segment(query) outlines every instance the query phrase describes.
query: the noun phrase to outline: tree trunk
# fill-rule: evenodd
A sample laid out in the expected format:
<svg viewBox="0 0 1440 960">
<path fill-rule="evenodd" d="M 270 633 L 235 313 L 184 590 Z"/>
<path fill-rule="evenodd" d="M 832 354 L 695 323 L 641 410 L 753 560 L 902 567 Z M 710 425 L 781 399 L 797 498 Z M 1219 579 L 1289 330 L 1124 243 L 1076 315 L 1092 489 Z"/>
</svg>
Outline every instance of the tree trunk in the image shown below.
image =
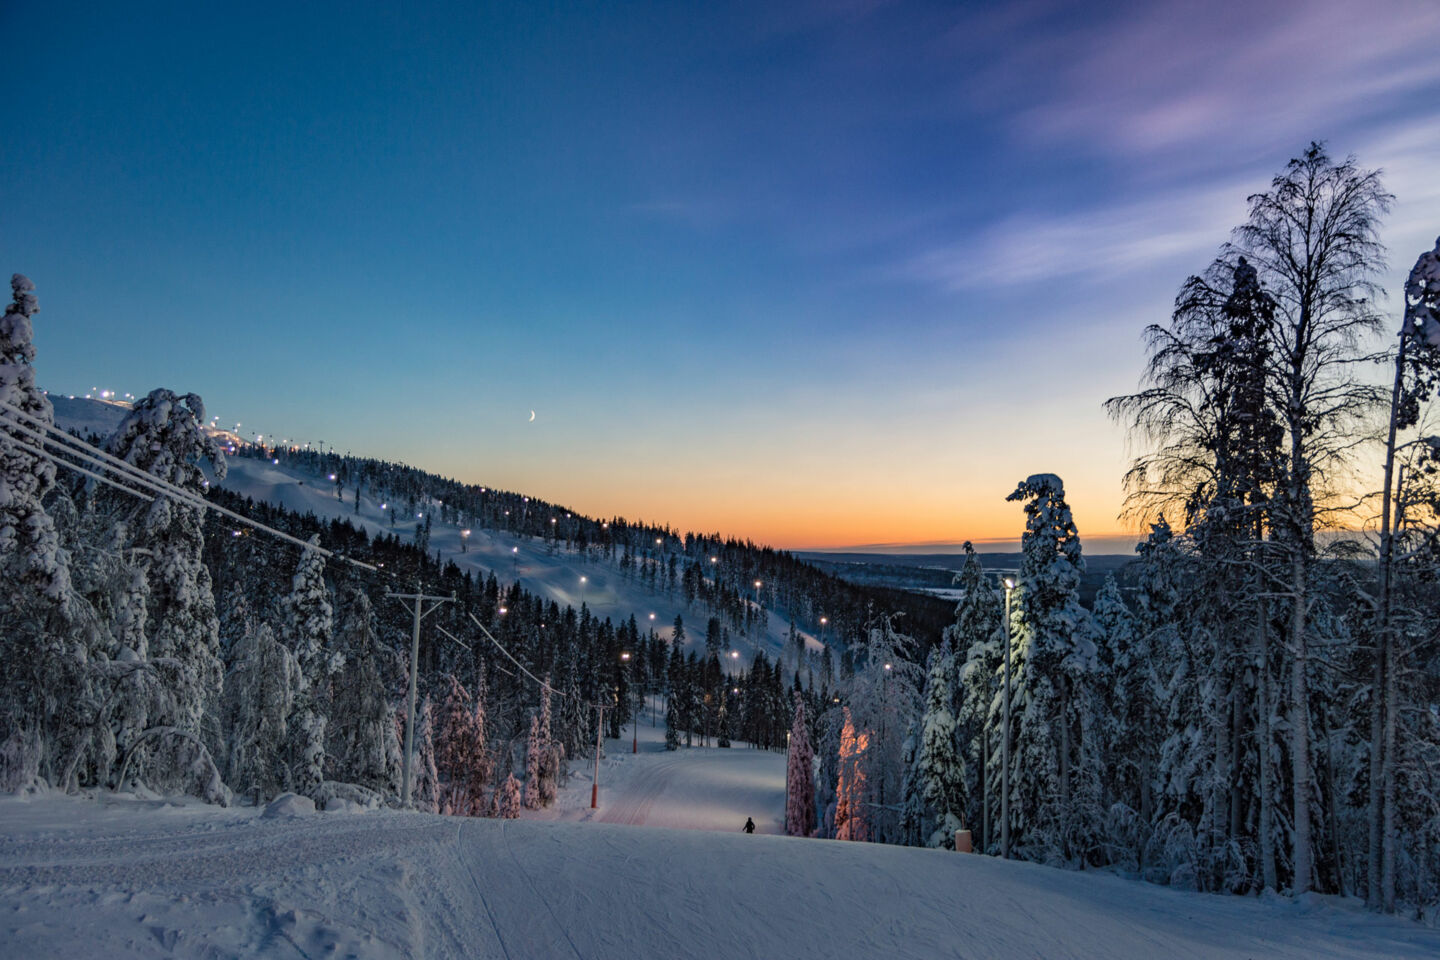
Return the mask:
<svg viewBox="0 0 1440 960">
<path fill-rule="evenodd" d="M 1229 835 L 1232 839 L 1240 837 L 1243 829 L 1243 805 L 1241 769 L 1242 737 L 1241 733 L 1244 722 L 1244 713 L 1242 708 L 1243 694 L 1243 675 L 1232 675 L 1231 684 L 1231 747 L 1230 751 L 1232 762 L 1230 777 L 1230 814 Z"/>
<path fill-rule="evenodd" d="M 1381 885 L 1382 831 L 1384 784 L 1383 747 L 1386 688 L 1385 679 L 1385 664 L 1388 648 L 1388 630 L 1382 625 L 1377 632 L 1371 696 L 1369 775 L 1369 836 L 1367 864 L 1367 906 L 1379 910 L 1382 905 Z"/>
<path fill-rule="evenodd" d="M 1294 875 L 1292 886 L 1293 896 L 1310 891 L 1312 867 L 1310 800 L 1312 775 L 1309 750 L 1308 688 L 1306 630 L 1307 584 L 1306 558 L 1301 544 L 1297 542 L 1291 546 L 1296 551 L 1291 561 L 1292 610 L 1290 620 L 1290 642 L 1292 658 L 1291 699 L 1293 806 L 1293 853 Z"/>
<path fill-rule="evenodd" d="M 1377 645 L 1372 683 L 1369 812 L 1369 840 L 1367 880 L 1367 906 L 1394 912 L 1393 858 L 1393 737 L 1392 712 L 1398 705 L 1398 689 L 1391 690 L 1394 640 L 1391 630 L 1391 597 L 1394 539 L 1392 512 L 1397 427 L 1409 326 L 1402 324 L 1397 351 L 1395 376 L 1392 391 L 1383 476 L 1382 515 L 1375 636 Z"/>
<path fill-rule="evenodd" d="M 1386 648 L 1384 699 L 1385 703 L 1383 755 L 1383 807 L 1381 873 L 1381 908 L 1388 913 L 1394 913 L 1396 904 L 1396 891 L 1395 886 L 1397 830 L 1396 801 L 1396 770 L 1397 718 L 1399 706 L 1398 659 L 1393 635 Z"/>
<path fill-rule="evenodd" d="M 1258 726 L 1259 740 L 1257 754 L 1259 769 L 1260 793 L 1259 825 L 1263 888 L 1275 892 L 1278 888 L 1272 802 L 1273 793 L 1271 748 L 1272 740 L 1268 640 L 1269 617 L 1267 603 L 1261 599 L 1258 638 L 1258 654 L 1257 658 L 1259 711 Z"/>
<path fill-rule="evenodd" d="M 1351 888 L 1344 862 L 1344 846 L 1339 835 L 1338 802 L 1336 783 L 1334 732 L 1328 726 L 1325 731 L 1326 755 L 1325 799 L 1326 805 L 1327 829 L 1336 878 L 1335 889 L 1345 896 L 1351 896 Z"/>
</svg>

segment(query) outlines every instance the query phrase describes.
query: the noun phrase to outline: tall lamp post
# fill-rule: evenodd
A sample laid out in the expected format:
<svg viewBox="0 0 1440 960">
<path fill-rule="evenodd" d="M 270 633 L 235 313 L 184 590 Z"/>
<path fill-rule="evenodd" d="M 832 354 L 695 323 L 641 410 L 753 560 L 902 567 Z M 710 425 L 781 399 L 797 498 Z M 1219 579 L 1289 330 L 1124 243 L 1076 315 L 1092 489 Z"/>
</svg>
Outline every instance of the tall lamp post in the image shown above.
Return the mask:
<svg viewBox="0 0 1440 960">
<path fill-rule="evenodd" d="M 756 579 L 754 584 L 756 599 L 757 615 L 761 618 L 759 627 L 760 631 L 760 637 L 763 639 L 767 631 L 768 624 L 764 618 L 763 608 L 761 604 L 761 589 L 763 585 L 762 580 Z"/>
<path fill-rule="evenodd" d="M 635 696 L 636 709 L 632 717 L 632 754 L 638 754 L 638 731 L 639 697 Z M 628 677 L 633 691 L 635 686 L 634 682 L 631 653 L 627 651 L 621 653 L 621 659 L 626 665 Z"/>
<path fill-rule="evenodd" d="M 1010 856 L 1010 820 L 1008 812 L 1010 791 L 1009 783 L 1010 771 L 1009 755 L 1010 749 L 1011 705 L 1011 595 L 1016 583 L 1013 577 L 1006 577 L 1003 581 L 1005 592 L 1004 617 L 1004 675 L 1002 757 L 1002 787 L 1001 808 L 1002 830 L 1002 857 L 1007 860 Z"/>
</svg>

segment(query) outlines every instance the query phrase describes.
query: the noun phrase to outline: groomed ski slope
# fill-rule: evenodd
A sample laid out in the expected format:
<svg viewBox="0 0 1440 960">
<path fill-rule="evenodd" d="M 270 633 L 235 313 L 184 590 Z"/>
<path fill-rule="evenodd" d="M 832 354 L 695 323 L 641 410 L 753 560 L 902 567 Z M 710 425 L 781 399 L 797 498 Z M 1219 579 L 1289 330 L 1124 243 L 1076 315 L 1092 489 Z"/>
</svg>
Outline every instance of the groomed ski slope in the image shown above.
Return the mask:
<svg viewBox="0 0 1440 960">
<path fill-rule="evenodd" d="M 1077 873 L 974 855 L 778 836 L 784 756 L 741 747 L 665 752 L 652 731 L 637 758 L 629 754 L 630 739 L 607 741 L 599 811 L 589 811 L 589 765 L 577 771 L 556 808 L 539 815 L 552 821 L 464 819 L 392 812 L 330 813 L 267 820 L 252 809 L 221 810 L 186 801 L 52 798 L 0 800 L 0 957 L 231 957 L 624 958 L 1031 958 L 1359 960 L 1363 958 L 1429 958 L 1440 955 L 1440 931 L 1367 913 L 1356 904 L 1318 897 L 1301 901 L 1197 895 L 1095 873 Z M 738 832 L 746 814 L 756 817 L 758 836 Z M 722 828 L 677 830 L 656 825 Z"/>
<path fill-rule="evenodd" d="M 473 529 L 462 553 L 461 527 L 434 522 L 430 539 L 431 551 L 477 575 L 494 574 L 503 586 L 518 580 L 525 590 L 565 607 L 587 605 L 594 616 L 620 624 L 633 615 L 642 631 L 653 626 L 660 635 L 670 639 L 676 614 L 683 616 L 691 646 L 703 641 L 707 613 L 702 607 L 685 605 L 683 598 L 647 588 L 642 582 L 625 578 L 616 567 L 565 550 L 562 544 L 553 552 L 545 542 L 494 531 Z M 286 465 L 248 457 L 229 457 L 227 478 L 219 485 L 232 492 L 303 514 L 310 513 L 323 520 L 341 519 L 365 530 L 370 537 L 382 533 L 413 542 L 418 522 L 416 516 L 390 518 L 391 504 L 362 493 L 359 514 L 355 513 L 353 487 L 344 490 L 344 500 L 336 499 L 334 485 L 325 476 L 309 474 Z M 108 434 L 123 419 L 127 408 L 113 403 L 51 395 L 59 427 L 84 433 Z M 782 650 L 790 627 L 787 620 L 769 610 L 765 637 L 754 643 L 736 635 L 733 647 L 747 665 L 758 647 L 772 657 Z M 806 632 L 806 643 L 813 649 L 821 648 L 818 640 Z M 287 547 L 277 549 L 279 554 L 299 553 Z"/>
</svg>

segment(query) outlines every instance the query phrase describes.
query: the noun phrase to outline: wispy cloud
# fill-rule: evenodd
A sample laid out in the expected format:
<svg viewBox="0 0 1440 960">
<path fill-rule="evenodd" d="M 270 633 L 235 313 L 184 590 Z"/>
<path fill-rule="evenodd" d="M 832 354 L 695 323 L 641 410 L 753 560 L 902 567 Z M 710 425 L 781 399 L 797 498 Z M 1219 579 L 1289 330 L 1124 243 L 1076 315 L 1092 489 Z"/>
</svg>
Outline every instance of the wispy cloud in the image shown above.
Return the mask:
<svg viewBox="0 0 1440 960">
<path fill-rule="evenodd" d="M 1013 72 L 1030 57 L 1065 51 L 1064 57 L 1038 61 L 1040 78 L 1054 83 L 1042 97 L 1016 115 L 1015 127 L 1022 135 L 1045 142 L 1085 140 L 1106 152 L 1128 155 L 1199 150 L 1203 159 L 1247 149 L 1267 151 L 1299 139 L 1331 133 L 1394 109 L 1400 100 L 1440 84 L 1440 58 L 1434 53 L 1440 33 L 1440 5 L 1430 0 L 1307 0 L 1263 4 L 1234 0 L 1201 4 L 1175 1 L 1147 4 L 1130 15 L 1059 33 L 1041 27 L 1031 45 L 1024 44 L 995 68 Z"/>
<path fill-rule="evenodd" d="M 1398 203 L 1385 233 L 1400 260 L 1419 237 L 1427 249 L 1440 227 L 1440 183 L 1434 174 L 1440 151 L 1440 56 L 1440 4 L 1429 0 L 1377 0 L 1363 6 L 1346 0 L 1265 3 L 1225 0 L 1202 4 L 1173 0 L 1142 5 L 1111 17 L 1077 19 L 1072 2 L 1033 3 L 1025 9 L 1028 26 L 1019 30 L 1006 13 L 1007 34 L 1020 40 L 993 53 L 979 52 L 974 89 L 1008 116 L 1019 147 L 1099 160 L 1102 172 L 1088 202 L 1057 211 L 1039 202 L 994 222 L 967 225 L 965 235 L 949 240 L 930 238 L 899 260 L 898 273 L 952 291 L 1023 285 L 1063 277 L 1102 282 L 1167 266 L 1197 271 L 1246 214 L 1245 197 L 1257 190 L 1312 138 L 1328 139 L 1335 154 L 1355 153 L 1365 166 L 1381 166 Z M 986 35 L 978 27 L 956 43 Z"/>
<path fill-rule="evenodd" d="M 1025 284 L 1077 276 L 1099 283 L 1160 265 L 1190 261 L 1192 270 L 1204 265 L 1196 261 L 1217 248 L 1245 213 L 1245 197 L 1255 185 L 1229 182 L 1167 192 L 1139 201 L 1058 215 L 1031 213 L 1012 216 L 957 242 L 921 252 L 900 266 L 901 273 L 953 290 Z"/>
</svg>

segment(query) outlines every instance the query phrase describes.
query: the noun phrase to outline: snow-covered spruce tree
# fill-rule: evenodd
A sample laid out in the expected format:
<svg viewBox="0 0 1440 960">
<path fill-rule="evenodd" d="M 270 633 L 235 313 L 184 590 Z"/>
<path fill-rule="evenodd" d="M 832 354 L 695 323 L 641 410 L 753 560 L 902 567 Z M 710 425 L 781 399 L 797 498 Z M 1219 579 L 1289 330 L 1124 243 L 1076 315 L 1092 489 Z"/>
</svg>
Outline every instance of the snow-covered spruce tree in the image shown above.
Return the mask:
<svg viewBox="0 0 1440 960">
<path fill-rule="evenodd" d="M 1099 772 L 1101 757 L 1094 727 L 1094 696 L 1099 669 L 1090 614 L 1080 605 L 1077 591 L 1084 568 L 1079 539 L 1059 476 L 1041 473 L 1025 479 L 1007 499 L 1025 502 L 1026 521 L 1019 575 L 1018 626 L 1014 633 L 1012 663 L 1015 749 L 1011 750 L 1012 829 L 1018 851 L 1032 859 L 1074 862 L 1092 859 L 1101 824 Z"/>
<path fill-rule="evenodd" d="M 326 764 L 325 741 L 333 678 L 343 664 L 343 658 L 333 648 L 333 610 L 324 576 L 324 558 L 317 550 L 302 551 L 289 591 L 281 600 L 282 637 L 293 653 L 300 667 L 303 685 L 295 700 L 295 713 L 289 722 L 290 740 L 286 747 L 287 761 L 293 773 L 293 790 L 314 799 L 319 799 Z M 318 546 L 319 539 L 317 535 L 310 538 L 311 546 Z"/>
<path fill-rule="evenodd" d="M 496 816 L 501 819 L 518 819 L 522 805 L 521 800 L 521 786 L 511 770 L 497 791 L 498 799 L 495 805 L 496 809 Z"/>
<path fill-rule="evenodd" d="M 901 845 L 918 847 L 923 845 L 930 820 L 927 804 L 924 797 L 922 773 L 916 761 L 923 717 L 917 717 L 914 724 L 903 741 L 902 750 L 902 761 L 904 769 L 899 808 L 899 832 L 895 842 Z"/>
<path fill-rule="evenodd" d="M 816 792 L 817 837 L 836 838 L 838 800 L 837 789 L 840 778 L 840 755 L 843 739 L 843 729 L 848 716 L 838 702 L 838 696 L 824 702 L 824 710 L 817 722 L 816 754 L 818 761 Z"/>
<path fill-rule="evenodd" d="M 894 629 L 893 615 L 877 616 L 868 632 L 863 665 L 849 681 L 848 708 L 856 730 L 863 732 L 865 740 L 863 767 L 865 791 L 867 839 L 885 843 L 903 842 L 897 810 L 902 802 L 906 772 L 905 741 L 918 716 L 923 670 L 914 662 L 918 645 L 913 638 Z"/>
<path fill-rule="evenodd" d="M 683 656 L 678 646 L 672 646 L 667 672 L 668 676 L 665 721 L 665 746 L 668 751 L 679 750 L 681 727 L 684 722 L 683 705 L 688 701 L 687 686 L 685 679 L 685 666 Z"/>
<path fill-rule="evenodd" d="M 46 695 L 67 654 L 63 644 L 56 641 L 70 594 L 69 558 L 42 500 L 56 483 L 54 463 L 35 452 L 43 445 L 34 438 L 54 422 L 51 403 L 35 383 L 31 317 L 39 310 L 32 282 L 16 273 L 11 282 L 13 298 L 0 321 L 0 404 L 0 441 L 0 575 L 8 587 L 0 603 L 0 791 L 13 791 L 35 784 L 50 761 L 44 734 L 49 727 L 46 714 L 68 709 L 66 704 L 48 704 Z M 77 664 L 64 671 L 73 675 Z"/>
<path fill-rule="evenodd" d="M 69 584 L 68 559 L 42 500 L 56 482 L 56 467 L 49 459 L 34 452 L 43 446 L 34 436 L 54 425 L 53 406 L 37 385 L 32 365 L 35 355 L 31 317 L 39 311 L 32 281 L 18 273 L 11 280 L 12 299 L 0 321 L 0 420 L 0 570 L 9 584 L 25 583 L 54 603 L 61 604 L 68 598 Z"/>
<path fill-rule="evenodd" d="M 840 736 L 834 822 L 835 840 L 868 841 L 871 837 L 865 804 L 867 795 L 865 764 L 869 738 L 863 730 L 856 730 L 847 706 L 843 711 L 843 724 Z"/>
<path fill-rule="evenodd" d="M 795 836 L 810 836 L 814 834 L 816 826 L 815 814 L 814 757 L 811 745 L 803 698 L 798 695 L 795 699 L 795 711 L 789 739 L 789 755 L 787 764 L 786 833 Z"/>
<path fill-rule="evenodd" d="M 171 496 L 158 495 L 153 502 L 135 507 L 130 547 L 141 558 L 149 589 L 148 658 L 156 667 L 170 695 L 167 710 L 148 718 L 155 731 L 140 758 L 129 769 L 160 788 L 182 788 L 189 779 L 188 770 L 210 752 L 217 752 L 221 734 L 218 721 L 222 674 L 217 617 L 209 572 L 203 562 L 203 508 Z M 106 443 L 107 451 L 149 474 L 196 496 L 203 496 L 209 484 L 201 465 L 208 461 L 217 480 L 225 477 L 225 458 L 219 444 L 204 432 L 204 405 L 196 394 L 180 396 L 162 387 L 137 401 Z"/>
<path fill-rule="evenodd" d="M 1104 750 L 1102 785 L 1102 805 L 1107 811 L 1105 860 L 1123 864 L 1129 870 L 1138 869 L 1139 843 L 1136 806 L 1128 802 L 1136 794 L 1135 757 L 1124 749 L 1141 731 L 1127 730 L 1128 714 L 1127 692 L 1132 680 L 1120 672 L 1135 670 L 1136 635 L 1133 616 L 1124 601 L 1114 575 L 1110 572 L 1096 598 L 1093 609 L 1102 682 L 1096 692 L 1096 734 Z"/>
<path fill-rule="evenodd" d="M 1282 431 L 1266 397 L 1275 304 L 1260 285 L 1254 265 L 1231 251 L 1182 284 L 1168 328 L 1153 324 L 1146 332 L 1151 348 L 1144 391 L 1106 404 L 1154 446 L 1141 454 L 1126 477 L 1129 511 L 1146 519 L 1171 509 L 1184 514 L 1190 560 L 1185 586 L 1184 623 L 1175 623 L 1174 669 L 1165 669 L 1166 706 L 1171 724 L 1161 771 L 1170 810 L 1192 825 L 1192 842 L 1181 861 L 1200 888 L 1247 887 L 1253 870 L 1238 867 L 1237 851 L 1258 764 L 1251 751 L 1261 745 L 1247 736 L 1259 711 L 1252 652 L 1264 632 L 1264 544 L 1279 466 Z"/>
<path fill-rule="evenodd" d="M 965 827 L 964 813 L 967 805 L 965 763 L 957 747 L 955 719 L 951 711 L 955 664 L 950 644 L 946 641 L 931 651 L 923 697 L 923 710 L 919 723 L 919 739 L 915 753 L 915 779 L 932 820 L 924 826 L 922 836 L 925 846 L 953 849 L 955 832 Z"/>
<path fill-rule="evenodd" d="M 396 714 L 388 699 L 384 668 L 384 652 L 376 634 L 373 609 L 367 594 L 359 588 L 351 588 L 345 596 L 336 645 L 343 658 L 343 666 L 335 681 L 327 748 L 334 779 L 367 788 L 389 797 L 399 797 L 402 754 L 396 728 Z"/>
<path fill-rule="evenodd" d="M 277 640 L 268 625 L 251 623 L 239 644 L 236 663 L 227 679 L 228 711 L 233 726 L 228 779 L 235 788 L 251 796 L 257 805 L 281 792 L 292 788 L 292 774 L 286 762 L 284 749 L 289 736 L 288 726 L 295 700 L 303 688 L 303 677 L 297 662 L 285 645 Z"/>
<path fill-rule="evenodd" d="M 1250 734 L 1260 725 L 1260 696 L 1266 677 L 1255 665 L 1263 660 L 1269 616 L 1264 599 L 1279 583 L 1266 575 L 1274 489 L 1283 469 L 1283 432 L 1269 397 L 1277 303 L 1261 286 L 1255 266 L 1228 248 L 1202 275 L 1189 277 L 1181 287 L 1169 326 L 1147 328 L 1150 355 L 1143 392 L 1106 403 L 1151 445 L 1127 474 L 1127 511 L 1146 520 L 1169 509 L 1183 513 L 1191 561 L 1185 584 L 1184 624 L 1173 624 L 1181 643 L 1173 652 L 1179 669 L 1165 671 L 1170 729 L 1162 772 L 1170 811 L 1191 825 L 1193 842 L 1182 859 L 1201 888 L 1247 888 L 1257 871 L 1239 865 L 1239 849 L 1254 850 L 1252 808 L 1263 740 Z"/>
<path fill-rule="evenodd" d="M 542 688 L 539 715 L 539 740 L 544 749 L 539 772 L 540 776 L 538 787 L 539 800 L 542 807 L 549 807 L 555 802 L 558 786 L 565 778 L 565 748 L 563 743 L 554 736 L 552 726 L 552 691 L 548 675 Z"/>
<path fill-rule="evenodd" d="M 524 806 L 528 809 L 539 809 L 543 806 L 541 784 L 545 763 L 547 748 L 541 737 L 539 714 L 534 714 L 531 719 L 526 751 L 526 780 L 524 794 Z"/>
<path fill-rule="evenodd" d="M 412 804 L 416 810 L 432 813 L 438 812 L 440 793 L 439 777 L 435 761 L 433 712 L 430 697 L 426 695 L 417 711 L 416 721 L 415 754 L 411 764 L 412 788 L 411 792 Z"/>
<path fill-rule="evenodd" d="M 448 687 L 441 721 L 439 738 L 435 745 L 435 762 L 440 781 L 439 813 L 450 815 L 480 816 L 484 809 L 484 785 L 488 782 L 491 769 L 486 738 L 484 705 L 474 702 L 466 690 L 452 674 L 446 678 Z"/>
<path fill-rule="evenodd" d="M 996 595 L 970 542 L 964 544 L 966 560 L 955 580 L 963 593 L 955 611 L 955 623 L 950 629 L 950 640 L 956 659 L 963 658 L 958 685 L 953 692 L 952 709 L 956 718 L 956 734 L 965 762 L 967 796 L 969 800 L 967 823 L 983 828 L 977 849 L 989 849 L 997 832 L 1000 758 L 1001 675 L 1003 668 L 1002 602 Z"/>
</svg>

